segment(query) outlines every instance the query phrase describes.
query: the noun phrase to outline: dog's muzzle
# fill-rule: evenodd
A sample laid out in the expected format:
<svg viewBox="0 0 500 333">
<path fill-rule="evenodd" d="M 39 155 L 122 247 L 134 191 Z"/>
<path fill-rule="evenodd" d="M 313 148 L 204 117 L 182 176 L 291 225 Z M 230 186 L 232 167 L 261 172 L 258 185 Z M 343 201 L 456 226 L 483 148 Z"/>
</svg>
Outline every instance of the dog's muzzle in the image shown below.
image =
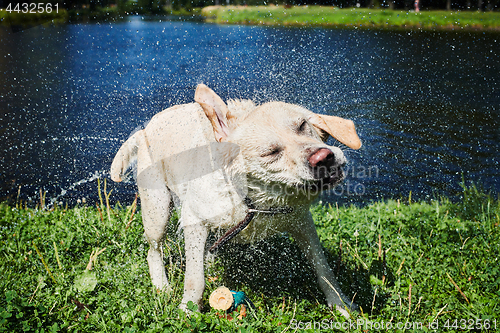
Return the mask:
<svg viewBox="0 0 500 333">
<path fill-rule="evenodd" d="M 311 171 L 315 180 L 311 185 L 313 187 L 319 190 L 324 190 L 336 185 L 344 179 L 343 164 L 339 163 L 336 158 L 334 153 L 329 148 L 320 148 L 309 156 L 308 160 Z"/>
</svg>

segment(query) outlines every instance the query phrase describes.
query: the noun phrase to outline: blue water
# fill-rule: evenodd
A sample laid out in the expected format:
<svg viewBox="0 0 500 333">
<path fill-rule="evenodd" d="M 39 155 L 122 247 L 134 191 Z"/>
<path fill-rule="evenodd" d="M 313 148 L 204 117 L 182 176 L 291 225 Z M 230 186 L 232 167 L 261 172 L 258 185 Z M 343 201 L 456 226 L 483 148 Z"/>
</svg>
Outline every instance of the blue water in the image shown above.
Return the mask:
<svg viewBox="0 0 500 333">
<path fill-rule="evenodd" d="M 38 201 L 40 188 L 47 192 L 47 200 L 72 204 L 85 197 L 89 203 L 97 199 L 97 175 L 104 179 L 116 151 L 133 130 L 142 125 L 156 113 L 169 106 L 193 101 L 195 85 L 204 82 L 224 98 L 251 98 L 259 102 L 278 100 L 300 104 L 315 112 L 333 114 L 354 120 L 364 145 L 360 151 L 347 151 L 349 176 L 344 186 L 324 196 L 322 200 L 360 203 L 382 198 L 407 198 L 411 190 L 412 198 L 429 199 L 441 194 L 454 197 L 459 194 L 462 177 L 468 182 L 473 181 L 496 193 L 500 193 L 499 167 L 500 119 L 500 34 L 475 32 L 425 32 L 224 26 L 192 22 L 148 21 L 136 16 L 122 23 L 80 24 L 46 27 L 41 26 L 15 33 L 0 27 L 0 166 L 0 198 L 16 200 Z M 114 184 L 108 178 L 108 190 L 113 189 L 112 200 L 131 202 L 135 190 L 134 184 Z"/>
</svg>

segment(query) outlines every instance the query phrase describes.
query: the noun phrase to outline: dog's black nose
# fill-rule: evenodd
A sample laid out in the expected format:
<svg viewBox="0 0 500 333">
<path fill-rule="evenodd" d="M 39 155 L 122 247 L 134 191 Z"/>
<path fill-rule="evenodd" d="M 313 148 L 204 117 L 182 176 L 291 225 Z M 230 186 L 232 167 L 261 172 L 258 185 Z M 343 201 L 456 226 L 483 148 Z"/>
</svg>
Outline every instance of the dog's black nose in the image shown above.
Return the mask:
<svg viewBox="0 0 500 333">
<path fill-rule="evenodd" d="M 335 158 L 334 154 L 330 149 L 324 148 L 320 148 L 320 149 L 310 155 L 308 159 L 310 167 L 314 169 L 319 169 L 323 168 L 328 169 L 334 166 L 335 162 Z"/>
</svg>

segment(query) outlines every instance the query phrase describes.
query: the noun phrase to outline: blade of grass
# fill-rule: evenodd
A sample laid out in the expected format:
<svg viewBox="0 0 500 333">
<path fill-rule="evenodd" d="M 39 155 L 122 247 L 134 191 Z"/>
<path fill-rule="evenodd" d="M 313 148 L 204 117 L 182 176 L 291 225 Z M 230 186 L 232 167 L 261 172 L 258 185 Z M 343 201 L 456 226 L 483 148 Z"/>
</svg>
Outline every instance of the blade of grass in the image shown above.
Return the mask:
<svg viewBox="0 0 500 333">
<path fill-rule="evenodd" d="M 107 249 L 105 248 L 99 250 L 99 248 L 92 250 L 89 261 L 88 265 L 86 267 L 87 270 L 91 271 L 94 264 L 94 267 L 97 262 L 97 259 L 98 255 L 99 255 Z"/>
<path fill-rule="evenodd" d="M 57 246 L 55 241 L 53 241 L 53 244 L 55 252 L 56 259 L 58 264 L 59 270 L 62 270 L 62 265 L 59 257 L 58 250 Z"/>
<path fill-rule="evenodd" d="M 33 245 L 37 253 L 41 259 L 42 263 L 47 271 L 49 275 L 53 281 L 53 282 L 57 284 L 57 282 L 51 272 L 49 268 L 44 259 L 44 258 L 36 245 L 34 241 L 33 240 Z"/>
<path fill-rule="evenodd" d="M 136 211 L 137 205 L 138 194 L 136 192 L 135 197 L 135 198 L 131 208 L 131 214 L 128 222 L 125 228 L 126 231 L 130 226 L 133 219 Z"/>
<path fill-rule="evenodd" d="M 40 188 L 40 210 L 44 210 L 45 208 L 45 201 L 47 191 L 43 192 L 42 188 Z"/>
<path fill-rule="evenodd" d="M 406 259 L 407 258 L 403 258 L 403 260 L 400 265 L 399 269 L 397 270 L 396 275 L 400 275 L 398 274 L 400 273 L 404 263 Z"/>
<path fill-rule="evenodd" d="M 98 186 L 98 194 L 100 202 L 100 206 L 103 207 L 104 205 L 103 206 L 103 201 L 101 193 L 101 185 L 100 178 L 97 178 Z"/>
<path fill-rule="evenodd" d="M 468 299 L 461 289 L 460 288 L 452 278 L 449 274 L 448 272 L 446 273 L 451 283 L 452 283 L 462 296 L 467 302 L 469 305 L 470 303 Z"/>
<path fill-rule="evenodd" d="M 101 209 L 98 203 L 96 203 L 96 206 L 100 216 L 101 222 L 105 222 L 103 220 L 103 217 Z"/>
<path fill-rule="evenodd" d="M 16 209 L 19 209 L 19 201 L 21 189 L 21 185 L 19 185 L 18 190 L 16 201 Z M 22 204 L 21 202 L 21 206 L 22 208 Z"/>
<path fill-rule="evenodd" d="M 434 318 L 432 322 L 436 321 L 436 320 L 438 317 L 444 310 L 444 309 L 449 305 L 447 304 L 441 308 L 438 312 Z"/>
<path fill-rule="evenodd" d="M 412 288 L 413 284 L 411 283 L 410 282 L 409 289 L 408 297 L 409 301 L 408 312 L 407 316 L 409 317 L 410 313 L 411 313 L 412 293 Z"/>
<path fill-rule="evenodd" d="M 108 194 L 107 189 L 107 179 L 104 179 L 104 193 L 106 204 L 107 213 L 108 217 L 108 221 L 111 221 L 111 216 L 110 212 L 111 208 L 110 207 L 109 200 L 112 190 L 110 190 Z"/>
</svg>

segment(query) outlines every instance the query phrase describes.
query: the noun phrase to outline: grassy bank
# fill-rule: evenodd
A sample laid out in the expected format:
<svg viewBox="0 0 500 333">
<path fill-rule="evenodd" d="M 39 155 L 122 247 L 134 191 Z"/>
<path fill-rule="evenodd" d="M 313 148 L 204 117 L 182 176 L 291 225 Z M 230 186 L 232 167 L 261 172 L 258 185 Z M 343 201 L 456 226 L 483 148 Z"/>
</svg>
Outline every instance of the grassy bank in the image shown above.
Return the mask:
<svg viewBox="0 0 500 333">
<path fill-rule="evenodd" d="M 474 29 L 495 30 L 500 30 L 500 12 L 472 12 L 464 11 L 458 12 L 436 11 L 423 11 L 418 13 L 398 10 L 355 8 L 340 9 L 335 7 L 311 6 L 286 8 L 282 6 L 259 6 L 255 7 L 235 6 L 211 6 L 203 9 L 202 14 L 211 22 L 229 24 L 249 24 L 287 26 L 347 27 L 392 29 L 396 28 L 447 29 L 460 29 L 470 30 Z"/>
<path fill-rule="evenodd" d="M 207 268 L 205 308 L 189 317 L 178 311 L 177 306 L 182 296 L 184 260 L 182 256 L 182 242 L 177 239 L 175 225 L 170 228 L 164 252 L 170 259 L 165 260 L 172 291 L 166 294 L 157 294 L 151 287 L 146 261 L 147 244 L 143 238 L 140 213 L 134 205 L 109 207 L 105 204 L 70 208 L 33 209 L 0 204 L 0 331 L 57 331 L 62 330 L 84 332 L 236 332 L 283 332 L 315 322 L 334 327 L 347 321 L 326 307 L 309 267 L 303 263 L 300 252 L 286 236 L 276 237 L 253 248 L 231 245 Z M 500 202 L 472 188 L 464 190 L 464 199 L 455 205 L 444 199 L 428 203 L 404 201 L 377 202 L 364 207 L 335 207 L 319 204 L 312 208 L 320 237 L 328 252 L 333 268 L 341 278 L 343 289 L 356 300 L 363 310 L 362 314 L 354 314 L 353 320 L 369 320 L 374 327 L 385 327 L 399 323 L 427 331 L 439 324 L 439 332 L 463 330 L 480 325 L 500 328 L 500 246 Z M 207 306 L 209 293 L 221 284 L 244 291 L 256 306 L 256 311 L 241 320 L 229 321 Z M 367 326 L 359 326 L 351 332 L 362 332 Z M 237 255 L 236 249 L 246 255 Z"/>
<path fill-rule="evenodd" d="M 208 22 L 223 24 L 240 24 L 282 26 L 340 27 L 346 28 L 395 29 L 455 30 L 481 30 L 500 31 L 500 12 L 442 11 L 423 11 L 419 13 L 396 10 L 358 8 L 339 9 L 335 7 L 315 6 L 296 6 L 288 8 L 281 6 L 213 6 L 202 8 L 179 9 L 173 10 L 168 7 L 162 8 L 160 12 L 150 13 L 131 3 L 122 8 L 113 7 L 73 10 L 67 11 L 61 8 L 58 13 L 28 14 L 0 11 L 0 25 L 8 26 L 25 27 L 35 26 L 41 24 L 99 21 L 119 21 L 130 15 L 170 15 L 179 19 L 188 18 L 194 18 L 203 19 Z"/>
</svg>

